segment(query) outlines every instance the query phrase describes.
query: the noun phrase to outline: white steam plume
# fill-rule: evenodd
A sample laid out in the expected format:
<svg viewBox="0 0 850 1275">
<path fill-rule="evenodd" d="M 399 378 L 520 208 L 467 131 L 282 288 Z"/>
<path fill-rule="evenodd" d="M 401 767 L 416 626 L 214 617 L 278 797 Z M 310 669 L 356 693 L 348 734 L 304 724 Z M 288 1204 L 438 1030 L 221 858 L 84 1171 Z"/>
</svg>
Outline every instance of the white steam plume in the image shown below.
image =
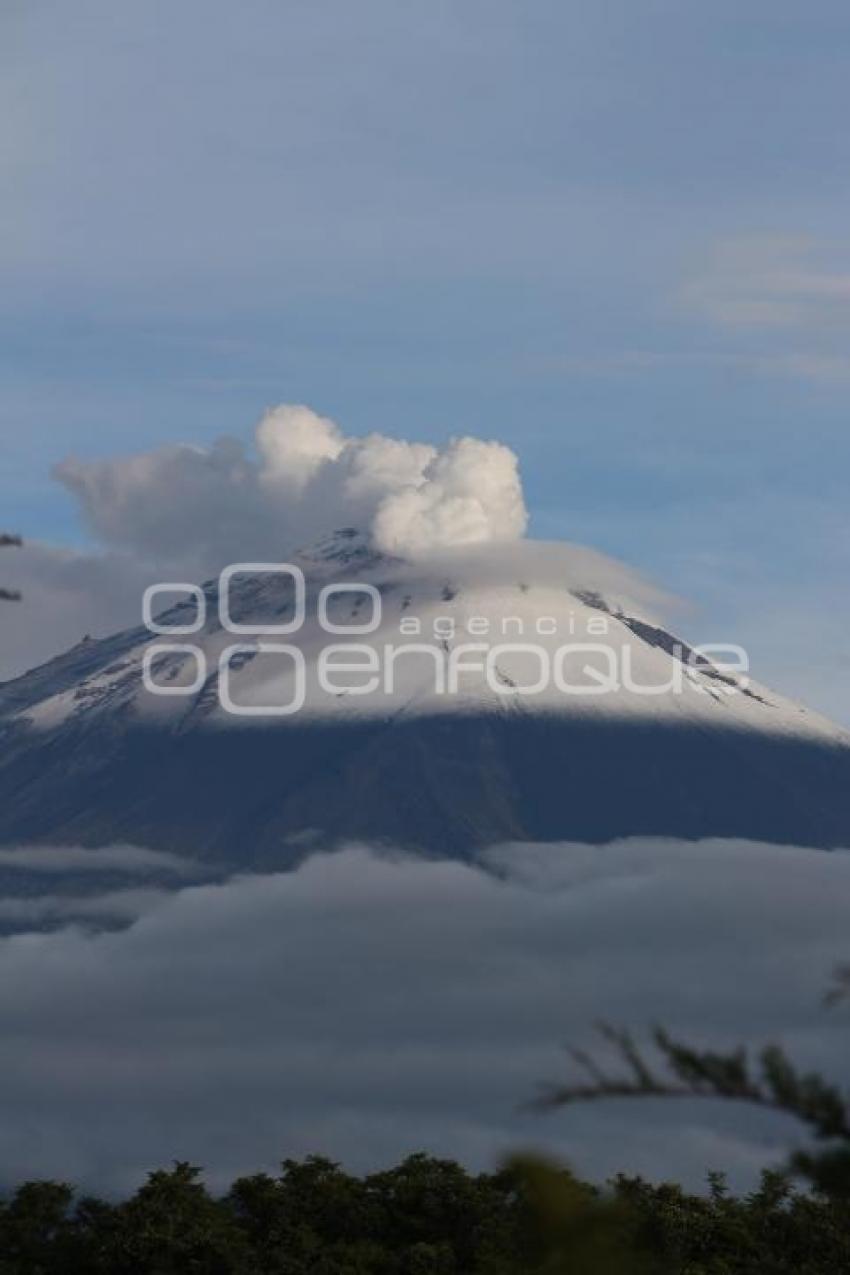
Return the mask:
<svg viewBox="0 0 850 1275">
<path fill-rule="evenodd" d="M 93 530 L 107 545 L 124 547 L 153 562 L 183 567 L 189 572 L 209 572 L 237 559 L 273 557 L 339 525 L 355 525 L 368 534 L 377 549 L 416 559 L 454 547 L 516 540 L 524 534 L 527 520 L 516 456 L 503 444 L 467 437 L 453 439 L 443 448 L 373 434 L 347 438 L 336 424 L 305 406 L 282 405 L 267 412 L 256 428 L 254 455 L 238 440 L 223 437 L 208 447 L 172 445 L 139 455 L 94 462 L 68 459 L 55 468 L 56 476 L 76 495 Z"/>
</svg>

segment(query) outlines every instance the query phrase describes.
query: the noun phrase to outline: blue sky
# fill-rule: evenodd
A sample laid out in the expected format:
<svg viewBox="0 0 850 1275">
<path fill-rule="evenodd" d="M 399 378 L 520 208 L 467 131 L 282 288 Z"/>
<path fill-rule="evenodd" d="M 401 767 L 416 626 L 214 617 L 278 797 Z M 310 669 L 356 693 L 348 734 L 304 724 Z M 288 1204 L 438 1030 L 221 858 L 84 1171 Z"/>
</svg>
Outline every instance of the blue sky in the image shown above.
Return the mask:
<svg viewBox="0 0 850 1275">
<path fill-rule="evenodd" d="M 639 0 L 428 3 L 250 0 L 244 4 L 33 0 L 3 7 L 0 118 L 4 172 L 0 309 L 0 521 L 28 536 L 79 544 L 86 536 L 68 496 L 49 476 L 50 465 L 70 453 L 89 458 L 249 431 L 269 403 L 305 401 L 353 433 L 371 430 L 438 441 L 463 432 L 507 441 L 520 455 L 533 534 L 587 542 L 636 564 L 695 604 L 687 623 L 696 639 L 745 641 L 762 678 L 850 722 L 847 475 L 850 468 L 850 237 L 848 233 L 850 8 L 838 2 Z"/>
</svg>

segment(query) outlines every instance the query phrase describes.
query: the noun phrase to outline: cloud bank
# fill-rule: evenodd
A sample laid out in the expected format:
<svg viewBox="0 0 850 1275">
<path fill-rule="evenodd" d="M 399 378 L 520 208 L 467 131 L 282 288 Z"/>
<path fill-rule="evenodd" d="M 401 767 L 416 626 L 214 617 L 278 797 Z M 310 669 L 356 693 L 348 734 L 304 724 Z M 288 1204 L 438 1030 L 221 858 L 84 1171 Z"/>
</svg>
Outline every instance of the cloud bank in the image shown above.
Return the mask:
<svg viewBox="0 0 850 1275">
<path fill-rule="evenodd" d="M 844 1080 L 850 1013 L 821 1007 L 822 992 L 836 961 L 847 956 L 850 856 L 737 842 L 674 843 L 644 839 L 606 845 L 513 845 L 489 852 L 489 865 L 393 859 L 356 847 L 312 858 L 290 874 L 250 877 L 140 899 L 140 918 L 120 932 L 92 934 L 79 927 L 0 939 L 0 1011 L 4 1024 L 4 1120 L 0 1129 L 0 1178 L 51 1174 L 112 1191 L 134 1184 L 152 1166 L 182 1157 L 206 1165 L 215 1184 L 290 1156 L 322 1151 L 355 1168 L 379 1167 L 416 1148 L 489 1166 L 507 1149 L 532 1145 L 566 1157 L 582 1172 L 599 1178 L 620 1169 L 703 1184 L 706 1168 L 729 1169 L 737 1185 L 749 1185 L 760 1166 L 777 1161 L 802 1131 L 787 1120 L 712 1103 L 623 1102 L 540 1115 L 521 1109 L 541 1083 L 564 1078 L 564 1044 L 588 1045 L 599 1017 L 640 1030 L 657 1020 L 697 1044 L 781 1041 L 798 1061 Z"/>
<path fill-rule="evenodd" d="M 449 548 L 515 540 L 523 535 L 528 522 L 515 454 L 501 443 L 468 437 L 455 438 L 442 448 L 374 434 L 346 437 L 335 423 L 304 406 L 282 405 L 267 412 L 256 428 L 253 451 L 234 438 L 220 438 L 210 447 L 171 445 L 141 455 L 91 462 L 69 458 L 54 468 L 55 475 L 78 499 L 90 527 L 105 545 L 130 551 L 153 562 L 204 574 L 236 560 L 277 558 L 327 530 L 353 524 L 368 533 L 377 549 L 413 559 Z"/>
</svg>

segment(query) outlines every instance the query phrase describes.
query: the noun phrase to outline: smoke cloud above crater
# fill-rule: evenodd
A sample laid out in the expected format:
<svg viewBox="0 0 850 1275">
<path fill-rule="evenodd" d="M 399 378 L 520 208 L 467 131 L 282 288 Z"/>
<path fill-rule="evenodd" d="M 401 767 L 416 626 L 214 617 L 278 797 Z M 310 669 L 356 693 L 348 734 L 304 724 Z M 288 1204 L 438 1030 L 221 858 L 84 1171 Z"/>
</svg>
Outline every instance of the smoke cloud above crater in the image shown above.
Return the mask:
<svg viewBox="0 0 850 1275">
<path fill-rule="evenodd" d="M 469 437 L 454 438 L 442 447 L 380 435 L 346 436 L 336 423 L 305 406 L 283 404 L 268 411 L 256 427 L 253 449 L 233 437 L 220 438 L 210 446 L 171 444 L 143 454 L 91 462 L 70 458 L 56 466 L 53 473 L 79 501 L 87 523 L 106 547 L 128 550 L 147 561 L 196 575 L 215 571 L 230 561 L 277 557 L 340 525 L 354 525 L 368 534 L 377 549 L 407 558 L 419 558 L 454 547 L 513 541 L 524 535 L 527 517 L 516 455 L 502 443 Z"/>
</svg>

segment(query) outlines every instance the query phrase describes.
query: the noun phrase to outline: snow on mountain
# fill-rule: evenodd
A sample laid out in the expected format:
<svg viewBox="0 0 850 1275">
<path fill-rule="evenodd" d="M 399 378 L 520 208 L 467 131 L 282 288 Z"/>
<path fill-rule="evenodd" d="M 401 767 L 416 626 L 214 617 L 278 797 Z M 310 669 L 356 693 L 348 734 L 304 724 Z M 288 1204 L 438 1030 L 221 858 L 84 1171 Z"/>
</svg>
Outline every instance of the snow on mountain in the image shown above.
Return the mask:
<svg viewBox="0 0 850 1275">
<path fill-rule="evenodd" d="M 84 640 L 71 651 L 0 689 L 0 715 L 50 730 L 69 719 L 121 712 L 185 730 L 280 721 L 298 700 L 299 667 L 290 653 L 263 650 L 268 643 L 296 646 L 303 656 L 303 704 L 292 712 L 306 718 L 389 717 L 405 714 L 522 712 L 671 720 L 847 741 L 848 736 L 825 719 L 734 672 L 723 672 L 724 651 L 699 657 L 691 645 L 669 632 L 652 613 L 661 600 L 643 583 L 600 556 L 575 547 L 531 542 L 459 555 L 414 566 L 372 551 L 354 529 L 343 529 L 292 556 L 307 580 L 303 624 L 293 633 L 277 634 L 274 627 L 292 622 L 295 610 L 293 581 L 288 574 L 238 572 L 229 583 L 229 611 L 235 625 L 252 625 L 263 632 L 232 633 L 221 624 L 218 580 L 203 586 L 207 618 L 200 633 L 167 633 L 194 621 L 198 603 L 186 596 L 155 616 L 159 635 L 142 626 L 102 641 Z M 221 656 L 229 650 L 226 672 L 229 708 L 221 704 Z M 324 603 L 325 624 L 319 616 L 321 590 L 340 584 Z M 147 651 L 153 692 L 139 675 Z M 203 652 L 203 665 L 185 649 L 191 646 Z M 202 687 L 189 691 L 203 671 Z M 364 582 L 374 594 L 356 589 Z"/>
<path fill-rule="evenodd" d="M 627 834 L 738 835 L 824 845 L 850 844 L 850 737 L 828 721 L 750 680 L 741 652 L 696 647 L 676 637 L 659 618 L 666 600 L 631 573 L 588 549 L 528 541 L 455 553 L 413 564 L 376 552 L 355 529 L 343 528 L 290 559 L 305 580 L 302 598 L 291 573 L 247 569 L 205 584 L 199 597 L 157 593 L 151 624 L 103 640 L 85 640 L 64 655 L 1 687 L 0 840 L 140 841 L 166 851 L 177 848 L 249 862 L 294 857 L 297 844 L 356 836 L 393 840 L 435 853 L 508 837 L 604 839 Z"/>
</svg>

